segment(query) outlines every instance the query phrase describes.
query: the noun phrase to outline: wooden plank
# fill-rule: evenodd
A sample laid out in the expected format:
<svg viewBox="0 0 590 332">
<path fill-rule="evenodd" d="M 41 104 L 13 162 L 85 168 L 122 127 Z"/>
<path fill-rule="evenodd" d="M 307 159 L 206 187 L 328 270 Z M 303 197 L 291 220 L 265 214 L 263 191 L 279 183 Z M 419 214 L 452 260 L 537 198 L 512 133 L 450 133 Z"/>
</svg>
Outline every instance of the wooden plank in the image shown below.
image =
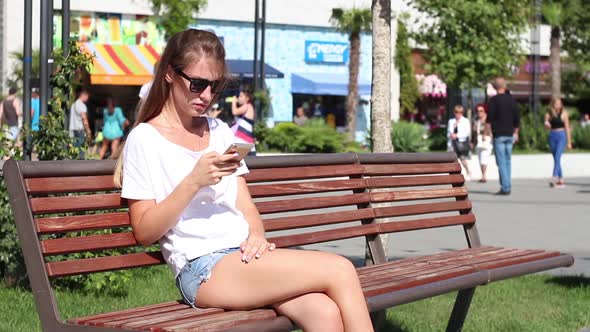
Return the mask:
<svg viewBox="0 0 590 332">
<path fill-rule="evenodd" d="M 445 202 L 435 203 L 431 203 L 408 205 L 389 207 L 384 207 L 374 208 L 375 213 L 375 217 L 381 218 L 388 217 L 395 217 L 415 215 L 444 212 L 458 211 L 463 210 L 471 210 L 472 206 L 471 202 L 467 200 L 461 201 Z"/>
<path fill-rule="evenodd" d="M 101 250 L 122 248 L 135 246 L 139 245 L 131 232 L 125 232 L 121 233 L 108 234 L 74 237 L 67 237 L 56 239 L 40 240 L 40 245 L 44 256 L 66 254 L 80 252 L 97 251 Z"/>
<path fill-rule="evenodd" d="M 357 226 L 340 228 L 321 231 L 303 233 L 292 235 L 287 235 L 274 237 L 270 237 L 267 241 L 274 242 L 279 247 L 289 247 L 310 244 L 350 238 L 377 234 L 379 228 L 377 224 L 366 224 Z"/>
<path fill-rule="evenodd" d="M 362 165 L 364 175 L 367 176 L 401 175 L 424 174 L 453 173 L 461 173 L 461 166 L 457 163 L 439 163 L 435 164 L 429 163 L 424 164 L 384 164 Z"/>
<path fill-rule="evenodd" d="M 45 263 L 47 271 L 49 277 L 62 277 L 76 275 L 110 271 L 115 270 L 141 267 L 162 264 L 164 261 L 161 252 L 149 252 L 129 254 L 122 255 L 84 259 L 50 262 Z"/>
<path fill-rule="evenodd" d="M 120 327 L 130 329 L 142 329 L 143 326 L 148 329 L 155 329 L 155 324 L 164 322 L 175 321 L 185 318 L 189 318 L 197 321 L 206 317 L 213 315 L 223 314 L 223 310 L 197 310 L 187 305 L 186 307 L 179 310 L 171 311 L 162 311 L 154 312 L 148 315 L 127 318 L 123 317 L 112 321 L 105 322 L 104 326 L 111 327 Z"/>
<path fill-rule="evenodd" d="M 81 215 L 60 217 L 38 218 L 35 219 L 38 234 L 45 234 L 71 232 L 89 230 L 117 228 L 130 226 L 130 218 L 128 212 L 117 212 L 113 213 L 105 213 L 89 215 Z"/>
<path fill-rule="evenodd" d="M 248 186 L 250 193 L 253 198 L 303 194 L 318 193 L 322 192 L 339 191 L 359 189 L 365 188 L 366 184 L 365 179 L 350 179 L 346 180 L 313 181 L 304 182 L 290 183 L 250 185 Z"/>
<path fill-rule="evenodd" d="M 245 178 L 248 183 L 262 182 L 295 180 L 304 179 L 327 178 L 349 176 L 362 174 L 363 170 L 360 165 L 328 165 L 326 166 L 287 167 L 279 168 L 257 169 L 250 170 L 249 174 L 245 175 Z"/>
<path fill-rule="evenodd" d="M 393 202 L 397 201 L 420 200 L 440 198 L 463 197 L 467 197 L 467 189 L 464 187 L 453 187 L 455 188 L 431 189 L 409 190 L 396 191 L 376 192 L 371 192 L 371 203 Z"/>
<path fill-rule="evenodd" d="M 34 214 L 70 212 L 120 208 L 127 206 L 127 200 L 120 197 L 120 193 L 111 193 L 107 194 L 87 195 L 79 195 L 52 197 L 47 197 L 31 198 L 30 200 L 31 208 Z"/>
<path fill-rule="evenodd" d="M 479 263 L 475 264 L 476 268 L 486 270 L 498 268 L 508 266 L 521 264 L 534 261 L 541 260 L 561 255 L 561 253 L 553 251 L 542 251 L 544 252 L 529 254 L 531 255 L 524 255 L 520 257 L 507 258 L 502 260 L 483 263 Z"/>
<path fill-rule="evenodd" d="M 387 177 L 380 177 L 366 178 L 367 184 L 369 188 L 402 187 L 422 186 L 433 185 L 462 185 L 464 182 L 464 177 L 460 174 L 453 174 L 451 175 L 419 176 L 409 176 Z"/>
<path fill-rule="evenodd" d="M 181 320 L 173 322 L 169 325 L 163 326 L 162 327 L 158 326 L 155 328 L 161 328 L 165 331 L 221 331 L 226 328 L 236 327 L 243 324 L 259 320 L 265 320 L 275 318 L 277 315 L 275 311 L 271 309 L 256 309 L 249 311 L 233 311 L 211 315 L 199 320 Z"/>
<path fill-rule="evenodd" d="M 26 189 L 29 194 L 49 194 L 56 193 L 79 192 L 106 191 L 117 190 L 113 180 L 113 175 L 100 175 L 96 176 L 83 176 L 61 177 L 31 178 L 25 180 Z"/>
<path fill-rule="evenodd" d="M 475 223 L 475 216 L 471 213 L 463 215 L 451 216 L 432 218 L 428 218 L 412 220 L 379 223 L 379 233 L 391 233 L 435 228 L 468 224 L 472 224 Z"/>
<path fill-rule="evenodd" d="M 372 208 L 365 208 L 367 209 L 362 209 L 347 211 L 327 213 L 304 215 L 267 219 L 264 220 L 264 227 L 267 232 L 274 231 L 293 229 L 347 222 L 358 221 L 366 219 L 373 219 L 375 216 Z"/>
<path fill-rule="evenodd" d="M 315 209 L 356 205 L 369 203 L 370 199 L 369 193 L 357 193 L 359 194 L 339 195 L 334 195 L 321 197 L 290 199 L 279 200 L 263 202 L 257 202 L 256 205 L 260 214 L 295 211 L 299 211 L 309 209 Z"/>
<path fill-rule="evenodd" d="M 154 304 L 111 312 L 109 312 L 93 315 L 74 318 L 67 321 L 75 324 L 92 325 L 92 322 L 96 322 L 100 323 L 102 320 L 107 321 L 111 319 L 115 319 L 121 316 L 131 316 L 139 314 L 148 313 L 158 312 L 161 310 L 178 310 L 182 308 L 191 307 L 179 301 L 170 301 L 168 302 Z M 212 309 L 195 309 L 198 310 L 214 310 Z M 220 308 L 216 310 L 222 311 Z"/>
</svg>

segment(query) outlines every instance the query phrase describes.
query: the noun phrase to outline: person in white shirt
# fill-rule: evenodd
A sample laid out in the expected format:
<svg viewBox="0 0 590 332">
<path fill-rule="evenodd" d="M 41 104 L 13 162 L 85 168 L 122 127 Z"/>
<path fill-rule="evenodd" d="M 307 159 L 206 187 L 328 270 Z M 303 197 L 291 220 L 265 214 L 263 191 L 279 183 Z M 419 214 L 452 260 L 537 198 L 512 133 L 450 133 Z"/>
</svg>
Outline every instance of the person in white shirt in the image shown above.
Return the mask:
<svg viewBox="0 0 590 332">
<path fill-rule="evenodd" d="M 242 175 L 248 172 L 247 166 L 238 160 L 236 154 L 224 154 L 225 149 L 234 141 L 234 135 L 228 126 L 220 120 L 207 117 L 207 112 L 221 92 L 228 74 L 223 45 L 214 33 L 190 28 L 171 37 L 163 53 L 150 91 L 124 146 L 115 174 L 115 182 L 122 185 L 121 196 L 128 199 L 131 224 L 135 238 L 140 244 L 150 245 L 158 240 L 165 260 L 175 275 L 176 283 L 185 302 L 191 306 L 214 307 L 236 310 L 271 306 L 306 330 L 331 331 L 373 331 L 366 304 L 354 266 L 346 258 L 333 254 L 302 250 L 278 249 L 266 240 L 263 224 Z"/>
<path fill-rule="evenodd" d="M 70 107 L 69 132 L 70 137 L 74 137 L 74 146 L 80 149 L 78 159 L 85 159 L 84 143 L 93 136 L 89 124 L 87 113 L 87 107 L 85 103 L 89 100 L 89 92 L 83 89 L 78 93 L 78 97 Z"/>
<path fill-rule="evenodd" d="M 448 146 L 450 151 L 454 151 L 457 155 L 466 172 L 466 179 L 470 181 L 471 175 L 466 158 L 469 154 L 470 148 L 470 143 L 471 125 L 469 119 L 463 116 L 464 108 L 460 105 L 456 105 L 454 108 L 454 117 L 449 120 L 447 128 Z"/>
</svg>

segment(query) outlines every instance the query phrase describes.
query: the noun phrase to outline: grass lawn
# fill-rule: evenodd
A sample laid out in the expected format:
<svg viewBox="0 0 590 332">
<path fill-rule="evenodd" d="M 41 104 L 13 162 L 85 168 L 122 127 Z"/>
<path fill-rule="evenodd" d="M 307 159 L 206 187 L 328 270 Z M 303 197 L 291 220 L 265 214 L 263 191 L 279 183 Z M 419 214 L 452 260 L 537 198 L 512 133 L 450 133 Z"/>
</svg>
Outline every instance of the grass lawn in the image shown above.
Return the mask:
<svg viewBox="0 0 590 332">
<path fill-rule="evenodd" d="M 577 331 L 584 327 L 590 327 L 590 278 L 576 277 L 556 277 L 545 275 L 532 275 L 499 282 L 477 288 L 463 331 Z M 131 282 L 128 293 L 108 296 L 78 291 L 64 291 L 57 294 L 58 301 L 62 314 L 67 318 L 166 301 L 180 299 L 169 271 L 164 267 L 158 267 L 156 273 L 145 273 Z M 397 307 L 388 311 L 388 320 L 384 331 L 443 331 L 454 301 L 455 293 L 441 296 Z M 3 317 L 0 321 L 0 331 L 39 331 L 39 323 L 31 292 L 24 289 L 11 289 L 0 286 L 0 311 Z"/>
</svg>

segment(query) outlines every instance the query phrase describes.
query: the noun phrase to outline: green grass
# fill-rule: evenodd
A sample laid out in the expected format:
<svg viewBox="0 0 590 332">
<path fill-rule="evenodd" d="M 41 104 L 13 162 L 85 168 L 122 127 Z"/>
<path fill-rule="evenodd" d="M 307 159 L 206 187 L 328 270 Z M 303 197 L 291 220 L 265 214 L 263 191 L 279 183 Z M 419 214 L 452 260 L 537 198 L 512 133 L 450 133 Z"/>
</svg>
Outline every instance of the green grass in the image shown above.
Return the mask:
<svg viewBox="0 0 590 332">
<path fill-rule="evenodd" d="M 464 331 L 577 331 L 584 327 L 590 327 L 590 278 L 576 277 L 556 277 L 545 275 L 532 275 L 499 282 L 477 288 L 471 308 L 464 327 Z M 179 295 L 174 285 L 169 271 L 164 267 L 158 267 L 155 273 L 144 273 L 132 282 L 127 294 L 104 295 L 74 291 L 59 291 L 57 296 L 62 314 L 65 318 L 80 316 L 178 299 Z M 384 331 L 444 331 L 456 294 L 447 294 L 390 309 Z M 0 287 L 0 308 L 3 318 L 0 322 L 0 331 L 39 331 L 38 319 L 30 290 Z"/>
</svg>

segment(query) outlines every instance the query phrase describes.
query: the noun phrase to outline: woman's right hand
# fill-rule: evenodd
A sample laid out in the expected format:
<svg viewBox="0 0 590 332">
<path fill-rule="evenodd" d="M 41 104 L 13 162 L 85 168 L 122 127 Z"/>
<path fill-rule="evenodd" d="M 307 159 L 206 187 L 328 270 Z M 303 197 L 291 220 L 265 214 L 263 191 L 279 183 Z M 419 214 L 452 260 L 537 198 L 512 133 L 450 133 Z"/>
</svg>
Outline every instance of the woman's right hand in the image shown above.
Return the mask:
<svg viewBox="0 0 590 332">
<path fill-rule="evenodd" d="M 239 156 L 237 154 L 224 154 L 222 155 L 216 152 L 209 152 L 201 157 L 189 175 L 188 178 L 190 184 L 202 187 L 203 186 L 214 185 L 220 182 L 223 177 L 233 174 L 237 169 L 241 163 L 235 159 Z"/>
</svg>

